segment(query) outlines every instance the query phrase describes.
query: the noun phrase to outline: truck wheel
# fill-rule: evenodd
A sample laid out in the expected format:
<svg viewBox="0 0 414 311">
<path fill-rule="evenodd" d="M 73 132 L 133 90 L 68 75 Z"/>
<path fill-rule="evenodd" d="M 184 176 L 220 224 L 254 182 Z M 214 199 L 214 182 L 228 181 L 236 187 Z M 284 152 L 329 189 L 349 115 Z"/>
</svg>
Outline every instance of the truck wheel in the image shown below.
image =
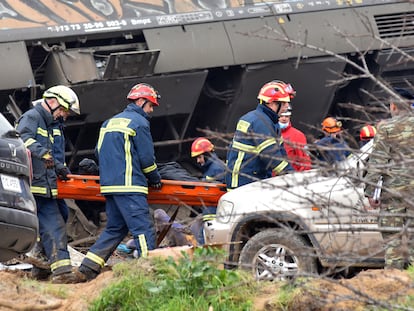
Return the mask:
<svg viewBox="0 0 414 311">
<path fill-rule="evenodd" d="M 239 260 L 239 267 L 243 269 L 252 271 L 258 280 L 283 280 L 292 279 L 300 273 L 317 273 L 317 265 L 315 255 L 311 248 L 302 237 L 294 233 L 281 231 L 276 229 L 270 229 L 261 232 L 255 235 L 246 243 L 241 252 Z"/>
</svg>

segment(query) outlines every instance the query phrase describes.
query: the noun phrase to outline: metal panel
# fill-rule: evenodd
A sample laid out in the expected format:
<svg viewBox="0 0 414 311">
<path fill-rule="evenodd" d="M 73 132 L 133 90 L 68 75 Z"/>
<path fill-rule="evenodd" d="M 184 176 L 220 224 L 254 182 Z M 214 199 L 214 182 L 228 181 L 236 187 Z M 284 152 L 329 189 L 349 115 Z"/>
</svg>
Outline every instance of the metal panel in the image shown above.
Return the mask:
<svg viewBox="0 0 414 311">
<path fill-rule="evenodd" d="M 61 84 L 76 83 L 95 80 L 99 78 L 99 74 L 91 51 L 85 50 L 67 50 L 63 52 L 53 52 L 48 61 L 45 73 L 44 82 L 46 86 L 54 85 L 59 83 Z"/>
<path fill-rule="evenodd" d="M 148 49 L 159 49 L 161 52 L 155 69 L 155 73 L 169 72 L 196 69 L 213 67 L 230 65 L 234 63 L 232 50 L 222 23 L 209 23 L 207 24 L 178 26 L 155 29 L 147 29 L 143 31 L 148 45 Z"/>
<path fill-rule="evenodd" d="M 374 18 L 375 14 L 394 12 L 405 12 L 414 6 L 407 4 L 397 4 L 351 9 L 353 10 L 332 10 L 320 12 L 310 12 L 250 19 L 229 21 L 224 22 L 233 49 L 236 64 L 243 64 L 281 60 L 299 56 L 308 57 L 326 55 L 330 52 L 341 53 L 356 52 L 356 47 L 360 50 L 383 48 L 382 42 L 373 38 L 379 34 Z M 414 44 L 414 36 L 407 36 L 403 39 L 399 38 L 394 40 L 396 46 L 407 46 Z M 315 47 L 316 49 L 305 48 L 301 49 L 294 45 L 287 42 L 286 37 L 299 43 L 306 43 Z"/>
<path fill-rule="evenodd" d="M 108 60 L 103 77 L 103 79 L 114 79 L 132 77 L 139 77 L 147 75 L 152 74 L 159 55 L 159 50 L 155 51 L 141 51 L 123 52 L 111 53 Z"/>
<path fill-rule="evenodd" d="M 26 87 L 33 86 L 35 82 L 30 62 L 25 43 L 23 42 L 13 42 L 9 43 L 4 43 L 0 44 L 0 73 L 1 71 L 0 80 L 0 90 L 16 89 Z"/>
<path fill-rule="evenodd" d="M 98 122 L 102 122 L 108 118 L 121 111 L 126 107 L 127 101 L 126 96 L 133 85 L 140 82 L 149 83 L 155 87 L 161 95 L 160 106 L 154 109 L 153 117 L 183 114 L 191 114 L 197 101 L 198 97 L 207 75 L 207 71 L 196 72 L 158 76 L 154 76 L 137 79 L 129 79 L 101 81 L 91 84 L 86 84 L 72 85 L 72 88 L 79 94 L 82 114 L 87 115 L 86 121 L 91 123 Z"/>
<path fill-rule="evenodd" d="M 226 22 L 226 28 L 229 32 L 229 36 L 235 55 L 235 63 L 242 64 L 281 60 L 298 56 L 307 57 L 322 55 L 326 55 L 325 52 L 313 50 L 308 48 L 301 49 L 294 45 L 287 42 L 284 38 L 286 34 L 291 40 L 295 40 L 299 42 L 306 42 L 321 49 L 327 49 L 338 53 L 349 52 L 355 50 L 345 40 L 334 33 L 333 27 L 328 27 L 329 19 L 338 19 L 337 26 L 342 30 L 348 20 L 353 19 L 352 16 L 345 17 L 344 15 L 353 14 L 349 11 L 341 11 L 336 12 L 332 11 L 325 13 L 319 12 L 291 15 L 289 19 L 284 16 Z M 350 33 L 361 33 L 356 29 L 350 29 Z M 346 27 L 356 28 L 356 22 Z M 359 41 L 356 45 L 360 45 Z"/>
</svg>

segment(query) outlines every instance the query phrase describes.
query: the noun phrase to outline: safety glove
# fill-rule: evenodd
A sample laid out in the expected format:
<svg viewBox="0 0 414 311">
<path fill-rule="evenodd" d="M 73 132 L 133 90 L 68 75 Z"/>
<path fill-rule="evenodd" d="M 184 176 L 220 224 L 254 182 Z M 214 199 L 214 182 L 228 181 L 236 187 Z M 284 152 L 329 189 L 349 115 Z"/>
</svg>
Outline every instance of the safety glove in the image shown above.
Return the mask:
<svg viewBox="0 0 414 311">
<path fill-rule="evenodd" d="M 41 158 L 44 163 L 46 168 L 49 169 L 53 168 L 55 164 L 54 161 L 53 157 L 50 152 L 46 152 Z"/>
<path fill-rule="evenodd" d="M 62 167 L 56 170 L 58 178 L 62 180 L 66 181 L 70 179 L 68 176 L 71 173 L 68 167 L 64 166 L 62 166 Z"/>
<path fill-rule="evenodd" d="M 161 189 L 162 185 L 162 182 L 160 181 L 156 183 L 151 183 L 149 186 L 154 189 L 159 190 L 157 189 Z"/>
</svg>

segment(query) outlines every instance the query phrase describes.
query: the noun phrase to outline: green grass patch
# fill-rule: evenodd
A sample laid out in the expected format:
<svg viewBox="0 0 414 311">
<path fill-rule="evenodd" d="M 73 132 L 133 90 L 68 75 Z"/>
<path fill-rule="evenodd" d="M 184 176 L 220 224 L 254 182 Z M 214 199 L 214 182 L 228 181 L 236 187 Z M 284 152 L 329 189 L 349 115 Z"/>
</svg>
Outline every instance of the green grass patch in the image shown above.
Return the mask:
<svg viewBox="0 0 414 311">
<path fill-rule="evenodd" d="M 216 311 L 239 311 L 252 309 L 252 299 L 255 294 L 257 284 L 250 276 L 238 271 L 220 269 L 219 264 L 225 256 L 222 251 L 211 248 L 196 248 L 192 258 L 187 254 L 183 252 L 183 257 L 177 261 L 172 258 L 164 259 L 158 258 L 150 259 L 142 259 L 116 265 L 113 270 L 119 279 L 103 291 L 100 296 L 92 304 L 89 310 L 154 310 L 165 311 L 188 310 L 195 311 L 208 310 L 210 306 Z"/>
</svg>

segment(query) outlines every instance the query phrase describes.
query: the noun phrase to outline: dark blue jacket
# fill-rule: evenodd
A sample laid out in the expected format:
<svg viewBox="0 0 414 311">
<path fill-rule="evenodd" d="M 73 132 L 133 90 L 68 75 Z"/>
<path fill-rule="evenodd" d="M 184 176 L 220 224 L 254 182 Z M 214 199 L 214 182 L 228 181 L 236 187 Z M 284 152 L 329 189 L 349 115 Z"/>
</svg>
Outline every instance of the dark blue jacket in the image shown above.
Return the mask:
<svg viewBox="0 0 414 311">
<path fill-rule="evenodd" d="M 40 105 L 36 105 L 36 106 L 24 113 L 17 122 L 16 130 L 20 133 L 25 145 L 31 152 L 33 175 L 31 188 L 31 192 L 35 195 L 46 197 L 56 197 L 57 193 L 56 174 L 54 169 L 46 169 L 44 162 L 42 161 L 42 157 L 48 152 L 52 152 L 52 136 L 50 127 L 53 121 L 52 115 Z"/>
<path fill-rule="evenodd" d="M 64 125 L 63 121 L 58 119 L 53 122 L 51 126 L 52 130 L 53 144 L 52 148 L 52 152 L 55 163 L 56 170 L 58 170 L 65 166 L 65 139 L 63 129 L 64 129 Z"/>
<path fill-rule="evenodd" d="M 346 142 L 343 139 L 330 136 L 326 136 L 317 142 L 316 141 L 316 145 L 323 148 L 318 148 L 318 160 L 325 161 L 331 164 L 341 161 L 345 160 L 351 153 L 350 148 Z"/>
<path fill-rule="evenodd" d="M 100 177 L 101 193 L 106 194 L 131 194 L 136 193 L 146 195 L 148 192 L 147 178 L 150 184 L 155 184 L 159 182 L 161 178 L 156 166 L 153 144 L 148 116 L 142 109 L 142 108 L 132 103 L 127 106 L 125 110 L 104 122 L 100 130 L 97 148 L 99 159 Z"/>
<path fill-rule="evenodd" d="M 225 177 L 225 165 L 223 161 L 219 159 L 217 155 L 213 152 L 209 152 L 211 153 L 204 153 L 206 161 L 204 165 L 200 167 L 203 173 L 203 180 L 209 182 L 215 182 L 224 183 Z"/>
<path fill-rule="evenodd" d="M 232 189 L 260 179 L 264 179 L 272 176 L 272 170 L 276 175 L 285 170 L 292 169 L 286 160 L 286 154 L 281 137 L 278 122 L 278 115 L 265 105 L 259 104 L 256 109 L 247 113 L 240 118 L 237 125 L 233 140 L 230 145 L 227 157 L 227 163 L 228 171 L 226 175 L 226 180 L 227 188 Z"/>
</svg>

